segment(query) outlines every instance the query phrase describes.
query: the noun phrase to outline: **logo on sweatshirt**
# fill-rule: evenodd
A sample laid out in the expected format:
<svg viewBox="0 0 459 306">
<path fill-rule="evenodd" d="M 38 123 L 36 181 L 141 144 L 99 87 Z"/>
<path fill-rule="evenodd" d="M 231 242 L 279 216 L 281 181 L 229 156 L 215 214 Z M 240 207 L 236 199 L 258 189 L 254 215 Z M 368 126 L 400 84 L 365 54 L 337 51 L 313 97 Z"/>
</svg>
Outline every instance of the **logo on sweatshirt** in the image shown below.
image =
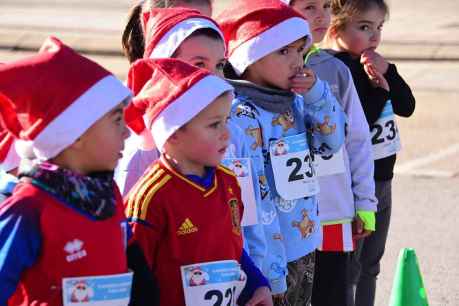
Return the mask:
<svg viewBox="0 0 459 306">
<path fill-rule="evenodd" d="M 198 231 L 198 228 L 193 224 L 189 218 L 186 218 L 184 222 L 182 223 L 177 232 L 178 236 L 190 234 Z"/>
<path fill-rule="evenodd" d="M 83 247 L 84 243 L 80 240 L 79 239 L 75 239 L 66 243 L 64 249 L 67 254 L 66 259 L 67 262 L 72 262 L 81 259 L 86 256 L 87 256 L 87 252 L 86 251 Z"/>
</svg>

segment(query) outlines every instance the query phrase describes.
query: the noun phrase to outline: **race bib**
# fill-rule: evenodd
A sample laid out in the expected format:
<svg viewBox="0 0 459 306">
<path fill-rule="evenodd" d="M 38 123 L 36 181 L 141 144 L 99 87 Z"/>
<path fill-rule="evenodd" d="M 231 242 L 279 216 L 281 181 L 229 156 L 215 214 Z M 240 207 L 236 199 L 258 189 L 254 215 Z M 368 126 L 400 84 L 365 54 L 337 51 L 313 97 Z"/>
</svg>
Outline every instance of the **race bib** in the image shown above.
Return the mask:
<svg viewBox="0 0 459 306">
<path fill-rule="evenodd" d="M 182 284 L 184 291 L 186 306 L 237 306 L 236 302 L 246 283 L 246 275 L 241 269 L 239 263 L 233 260 L 227 260 L 225 261 L 220 261 L 203 263 L 184 266 L 181 267 Z"/>
<path fill-rule="evenodd" d="M 314 155 L 314 167 L 318 176 L 325 176 L 343 173 L 345 172 L 345 168 L 343 148 L 342 146 L 335 154 L 327 155 L 322 155 L 318 154 Z"/>
<path fill-rule="evenodd" d="M 129 305 L 132 282 L 133 272 L 106 276 L 81 277 L 65 278 L 62 280 L 63 296 L 63 306 L 125 306 Z"/>
<path fill-rule="evenodd" d="M 314 195 L 319 192 L 319 185 L 316 177 L 312 159 L 307 143 L 306 133 L 300 134 L 279 139 L 270 143 L 270 157 L 274 176 L 275 186 L 279 195 L 286 200 L 293 200 Z"/>
<path fill-rule="evenodd" d="M 392 104 L 390 100 L 388 100 L 382 112 L 380 117 L 374 124 L 371 128 L 371 132 L 374 158 L 376 160 L 384 158 L 395 154 L 400 151 L 401 145 L 399 133 L 395 120 Z"/>
<path fill-rule="evenodd" d="M 222 164 L 226 167 L 232 170 L 236 175 L 241 188 L 241 194 L 242 200 L 244 207 L 244 211 L 241 223 L 242 226 L 246 226 L 258 224 L 258 220 L 256 208 L 256 204 L 255 193 L 253 183 L 252 170 L 250 160 L 249 158 L 227 158 L 222 160 Z"/>
</svg>

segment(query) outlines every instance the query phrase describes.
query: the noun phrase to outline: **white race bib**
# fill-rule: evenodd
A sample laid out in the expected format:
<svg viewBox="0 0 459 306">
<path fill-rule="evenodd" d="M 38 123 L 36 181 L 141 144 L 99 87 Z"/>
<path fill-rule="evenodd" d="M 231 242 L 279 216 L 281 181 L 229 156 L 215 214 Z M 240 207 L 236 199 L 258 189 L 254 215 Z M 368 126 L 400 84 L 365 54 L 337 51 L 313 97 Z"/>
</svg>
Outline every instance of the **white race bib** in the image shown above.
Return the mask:
<svg viewBox="0 0 459 306">
<path fill-rule="evenodd" d="M 249 158 L 227 158 L 222 160 L 222 164 L 226 167 L 232 170 L 236 175 L 241 188 L 241 195 L 244 208 L 244 211 L 241 223 L 242 226 L 246 226 L 258 224 L 258 219 L 257 215 L 255 193 L 253 183 L 252 170 L 250 160 Z"/>
<path fill-rule="evenodd" d="M 319 176 L 325 176 L 343 173 L 345 172 L 345 168 L 343 146 L 336 153 L 327 156 L 318 154 L 314 155 L 314 166 L 318 177 Z"/>
<path fill-rule="evenodd" d="M 246 275 L 241 269 L 239 263 L 233 260 L 226 260 L 189 265 L 181 267 L 182 284 L 184 291 L 186 306 L 237 306 L 236 302 L 246 283 Z"/>
<path fill-rule="evenodd" d="M 104 276 L 96 276 L 65 278 L 62 280 L 63 296 L 63 306 L 126 306 L 129 304 L 131 291 L 133 272 L 128 272 L 128 273 Z"/>
<path fill-rule="evenodd" d="M 374 159 L 376 160 L 384 158 L 393 155 L 400 151 L 401 145 L 398 128 L 396 124 L 395 118 L 391 101 L 388 100 L 383 110 L 379 119 L 371 127 L 371 131 L 373 150 Z"/>
<path fill-rule="evenodd" d="M 279 139 L 270 143 L 270 156 L 275 182 L 275 186 L 279 195 L 286 200 L 293 200 L 317 194 L 319 191 L 319 185 L 317 181 L 313 164 L 309 149 L 307 144 L 306 133 L 300 134 Z"/>
</svg>

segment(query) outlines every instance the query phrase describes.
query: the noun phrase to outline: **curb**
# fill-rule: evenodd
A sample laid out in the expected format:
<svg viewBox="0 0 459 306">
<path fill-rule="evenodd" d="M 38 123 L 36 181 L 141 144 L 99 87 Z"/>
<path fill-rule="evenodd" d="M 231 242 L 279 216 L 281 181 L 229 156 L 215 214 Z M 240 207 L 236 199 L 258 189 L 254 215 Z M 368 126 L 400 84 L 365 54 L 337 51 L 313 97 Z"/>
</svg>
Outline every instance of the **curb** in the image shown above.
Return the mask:
<svg viewBox="0 0 459 306">
<path fill-rule="evenodd" d="M 91 32 L 90 34 L 78 32 L 66 32 L 54 33 L 51 31 L 47 32 L 40 30 L 35 31 L 27 30 L 5 29 L 0 29 L 0 49 L 4 50 L 19 51 L 34 51 L 38 50 L 42 43 L 48 36 L 53 35 L 58 37 L 67 44 L 71 46 L 77 51 L 86 54 L 109 56 L 123 56 L 121 45 L 121 33 L 114 32 Z M 419 41 L 389 41 L 383 42 L 378 50 L 389 60 L 404 61 L 459 61 L 459 42 L 439 42 L 434 45 Z"/>
</svg>

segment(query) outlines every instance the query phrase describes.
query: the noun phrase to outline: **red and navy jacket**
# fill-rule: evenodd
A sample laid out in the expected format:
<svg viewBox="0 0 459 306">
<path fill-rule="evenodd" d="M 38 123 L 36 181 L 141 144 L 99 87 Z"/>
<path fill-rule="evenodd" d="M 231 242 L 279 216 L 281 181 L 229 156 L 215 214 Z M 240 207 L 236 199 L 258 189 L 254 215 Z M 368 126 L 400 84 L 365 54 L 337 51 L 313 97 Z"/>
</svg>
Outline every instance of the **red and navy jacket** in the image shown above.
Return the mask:
<svg viewBox="0 0 459 306">
<path fill-rule="evenodd" d="M 62 305 L 62 279 L 68 277 L 112 275 L 127 272 L 126 253 L 126 221 L 123 211 L 121 197 L 117 189 L 118 201 L 116 215 L 104 220 L 96 220 L 90 216 L 79 211 L 58 200 L 50 194 L 29 183 L 20 183 L 16 188 L 12 196 L 0 205 L 0 289 L 0 305 L 5 305 L 8 299 L 8 305 L 28 305 L 35 301 L 51 306 Z"/>
</svg>

